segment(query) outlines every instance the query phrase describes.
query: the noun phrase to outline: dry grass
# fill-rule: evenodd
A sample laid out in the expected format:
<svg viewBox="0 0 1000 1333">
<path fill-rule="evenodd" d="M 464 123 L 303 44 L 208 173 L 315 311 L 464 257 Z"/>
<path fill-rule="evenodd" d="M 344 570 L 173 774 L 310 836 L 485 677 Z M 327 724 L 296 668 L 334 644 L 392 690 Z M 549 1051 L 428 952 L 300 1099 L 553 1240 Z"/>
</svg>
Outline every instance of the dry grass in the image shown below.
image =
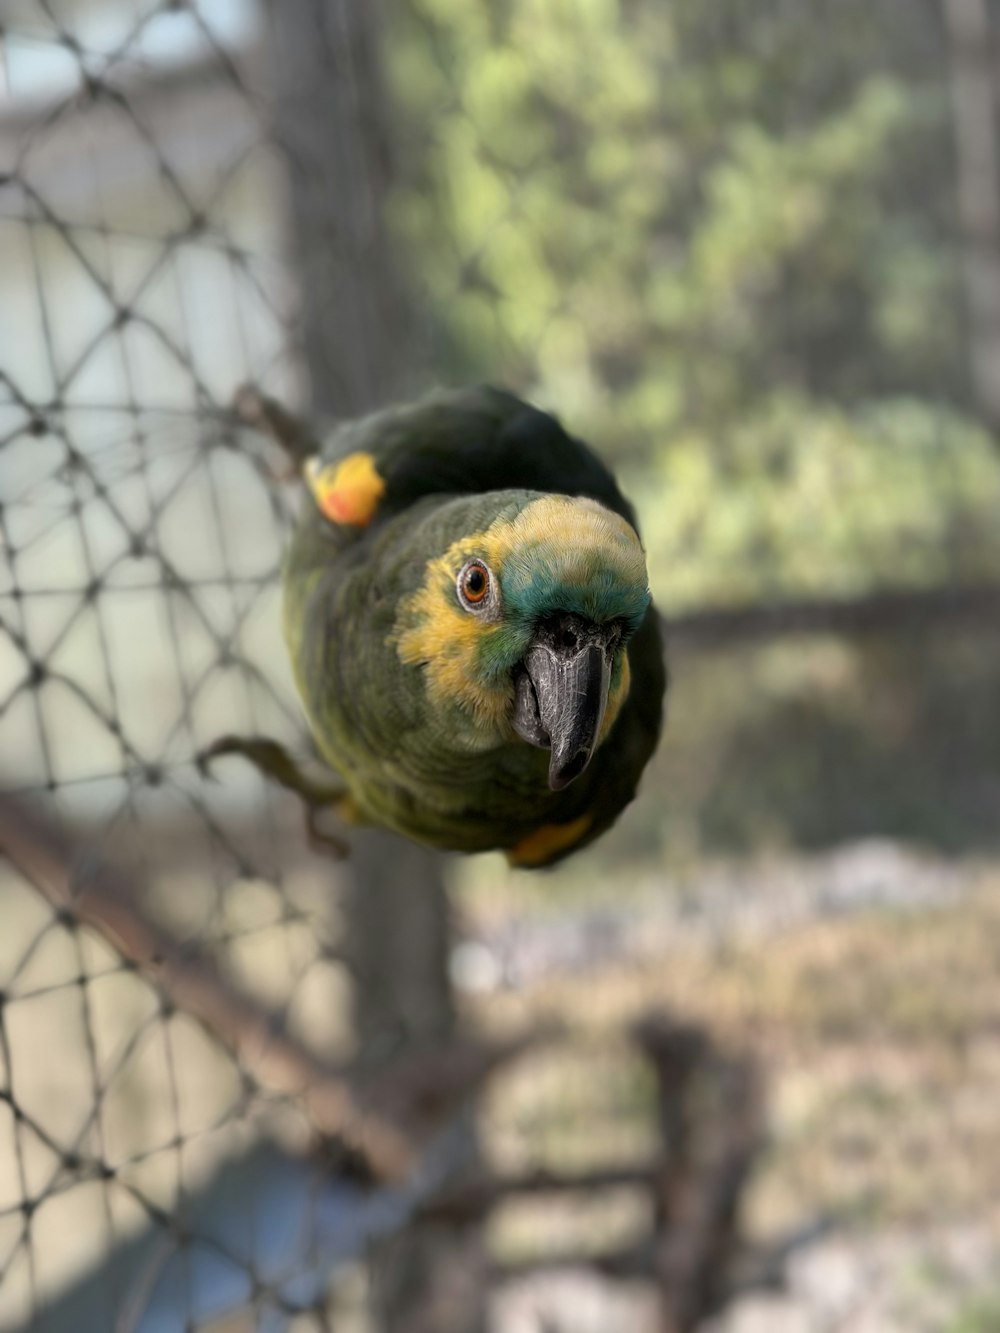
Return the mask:
<svg viewBox="0 0 1000 1333">
<path fill-rule="evenodd" d="M 848 917 L 807 922 L 765 939 L 748 940 L 720 949 L 683 947 L 652 960 L 614 963 L 594 973 L 556 976 L 522 992 L 476 997 L 469 1006 L 483 1025 L 507 1027 L 553 1018 L 569 1020 L 592 1045 L 589 1099 L 608 1122 L 609 1084 L 598 1050 L 616 1047 L 622 1027 L 653 1006 L 706 1023 L 722 1042 L 754 1052 L 767 1073 L 772 1138 L 751 1190 L 747 1219 L 752 1233 L 769 1234 L 831 1209 L 861 1223 L 922 1223 L 971 1214 L 1000 1221 L 1000 876 L 969 869 L 970 893 L 954 906 L 908 913 L 871 910 Z M 566 1157 L 576 1136 L 560 1137 L 559 1122 L 595 1130 L 582 1113 L 581 1080 L 543 1079 L 525 1066 L 498 1087 L 492 1107 L 493 1140 L 505 1155 Z M 633 1074 L 630 1092 L 617 1100 L 617 1145 L 642 1142 L 646 1132 L 641 1077 Z"/>
</svg>

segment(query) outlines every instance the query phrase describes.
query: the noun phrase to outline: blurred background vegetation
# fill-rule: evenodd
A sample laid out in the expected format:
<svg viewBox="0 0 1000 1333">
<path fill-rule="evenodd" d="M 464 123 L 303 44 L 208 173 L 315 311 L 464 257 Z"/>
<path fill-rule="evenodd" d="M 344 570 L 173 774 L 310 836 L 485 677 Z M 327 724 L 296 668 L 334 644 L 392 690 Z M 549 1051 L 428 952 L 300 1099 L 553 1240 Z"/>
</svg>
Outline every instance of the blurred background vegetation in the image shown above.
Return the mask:
<svg viewBox="0 0 1000 1333">
<path fill-rule="evenodd" d="M 941 4 L 640 3 L 512 1 L 492 6 L 417 0 L 392 11 L 388 63 L 400 109 L 399 176 L 391 217 L 426 317 L 425 350 L 445 380 L 501 379 L 529 393 L 599 445 L 638 502 L 657 600 L 666 613 L 804 597 L 851 598 L 884 587 L 949 589 L 1000 575 L 1000 448 L 976 390 L 962 280 L 964 247 L 952 101 L 960 76 Z M 666 799 L 648 804 L 609 848 L 607 865 L 639 852 L 657 857 L 775 845 L 816 845 L 881 831 L 950 848 L 1000 837 L 995 766 L 999 734 L 995 614 L 957 634 L 914 623 L 901 633 L 726 650 L 676 666 L 669 742 L 658 774 Z"/>
<path fill-rule="evenodd" d="M 998 453 L 973 400 L 964 336 L 946 44 L 937 5 L 783 5 L 610 3 L 467 5 L 454 1 L 404 5 L 393 19 L 390 66 L 403 115 L 402 186 L 393 214 L 409 270 L 419 276 L 438 373 L 460 381 L 491 376 L 514 382 L 565 413 L 623 467 L 642 505 L 660 599 L 666 609 L 812 592 L 859 592 L 882 583 L 927 584 L 995 572 L 1000 551 Z"/>
</svg>

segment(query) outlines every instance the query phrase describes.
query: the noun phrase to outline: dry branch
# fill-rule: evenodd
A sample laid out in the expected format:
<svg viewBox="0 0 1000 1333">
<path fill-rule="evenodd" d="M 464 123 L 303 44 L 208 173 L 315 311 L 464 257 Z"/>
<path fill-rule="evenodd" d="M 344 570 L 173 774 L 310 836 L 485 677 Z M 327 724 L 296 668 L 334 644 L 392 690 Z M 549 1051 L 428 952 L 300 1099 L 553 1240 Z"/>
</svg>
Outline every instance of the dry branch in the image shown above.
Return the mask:
<svg viewBox="0 0 1000 1333">
<path fill-rule="evenodd" d="M 307 423 L 290 411 L 275 399 L 260 392 L 254 385 L 244 384 L 237 390 L 232 403 L 232 411 L 240 423 L 269 437 L 285 451 L 299 465 L 307 458 L 319 452 L 320 444 Z"/>
<path fill-rule="evenodd" d="M 418 1053 L 383 1073 L 364 1092 L 356 1086 L 352 1074 L 323 1060 L 285 1029 L 281 1019 L 221 975 L 213 959 L 201 948 L 176 938 L 142 908 L 142 887 L 109 864 L 94 857 L 22 803 L 0 793 L 0 849 L 64 919 L 96 930 L 166 995 L 175 1007 L 201 1020 L 238 1058 L 244 1068 L 264 1087 L 284 1095 L 299 1096 L 321 1134 L 342 1139 L 363 1156 L 374 1177 L 397 1180 L 415 1167 L 424 1136 L 499 1064 L 551 1034 L 544 1033 L 493 1044 L 458 1041 L 432 1052 Z M 423 1093 L 429 1083 L 434 1089 L 433 1107 Z"/>
<path fill-rule="evenodd" d="M 697 651 L 776 639 L 784 636 L 826 634 L 853 636 L 878 633 L 915 633 L 938 632 L 958 626 L 977 626 L 1000 623 L 1000 583 L 987 583 L 924 589 L 884 589 L 853 599 L 817 598 L 682 613 L 663 618 L 668 650 Z"/>
<path fill-rule="evenodd" d="M 666 1167 L 665 1159 L 657 1156 L 634 1164 L 606 1166 L 571 1174 L 542 1169 L 504 1176 L 486 1173 L 468 1178 L 459 1186 L 442 1194 L 422 1207 L 420 1217 L 455 1224 L 479 1221 L 501 1203 L 514 1196 L 574 1194 L 589 1198 L 596 1191 L 619 1188 L 650 1189 Z M 552 1267 L 551 1257 L 545 1257 L 536 1261 L 535 1266 Z"/>
<path fill-rule="evenodd" d="M 0 796 L 0 849 L 65 919 L 95 929 L 159 988 L 176 1007 L 204 1022 L 261 1084 L 281 1093 L 301 1095 L 319 1129 L 325 1134 L 340 1136 L 362 1153 L 377 1177 L 397 1178 L 412 1168 L 416 1157 L 415 1144 L 398 1127 L 361 1103 L 341 1072 L 322 1060 L 284 1029 L 280 1019 L 221 976 L 213 960 L 200 948 L 179 940 L 142 909 L 142 889 L 109 864 L 86 853 L 60 831 L 8 796 Z"/>
<path fill-rule="evenodd" d="M 747 1060 L 722 1057 L 700 1029 L 652 1015 L 635 1027 L 635 1038 L 653 1065 L 658 1083 L 661 1130 L 668 1148 L 673 1149 L 656 1186 L 662 1224 L 653 1262 L 662 1296 L 662 1333 L 690 1333 L 724 1300 L 724 1282 L 736 1247 L 737 1211 L 744 1183 L 764 1137 L 763 1095 L 754 1065 Z M 694 1082 L 704 1083 L 701 1096 L 692 1096 Z"/>
</svg>

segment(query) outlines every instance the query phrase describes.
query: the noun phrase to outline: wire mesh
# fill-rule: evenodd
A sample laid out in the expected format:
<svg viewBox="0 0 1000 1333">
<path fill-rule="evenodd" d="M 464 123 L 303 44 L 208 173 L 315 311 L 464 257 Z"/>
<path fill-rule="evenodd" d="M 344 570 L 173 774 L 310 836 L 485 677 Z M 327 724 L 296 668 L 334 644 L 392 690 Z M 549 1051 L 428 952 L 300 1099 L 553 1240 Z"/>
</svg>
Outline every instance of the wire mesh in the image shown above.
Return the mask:
<svg viewBox="0 0 1000 1333">
<path fill-rule="evenodd" d="M 319 1050 L 345 1054 L 344 990 L 331 871 L 302 855 L 301 839 L 267 793 L 237 772 L 226 784 L 207 785 L 192 769 L 192 756 L 226 729 L 296 735 L 299 719 L 280 653 L 274 653 L 276 579 L 291 508 L 262 461 L 236 439 L 227 410 L 235 385 L 246 379 L 294 397 L 293 291 L 282 250 L 281 165 L 269 138 L 267 108 L 240 60 L 258 18 L 248 6 L 37 6 L 4 11 L 0 245 L 5 333 L 0 389 L 0 540 L 3 544 L 0 739 L 5 785 L 25 795 L 44 794 L 63 819 L 87 827 L 95 854 L 111 849 L 180 938 L 212 942 L 231 974 L 316 1038 Z M 56 1292 L 145 1228 L 176 1250 L 186 1200 L 251 1133 L 261 1100 L 236 1059 L 102 941 L 51 910 L 5 861 L 3 999 L 3 1270 L 0 1325 L 30 1327 Z M 87 1327 L 144 1327 L 141 1274 L 122 1270 L 87 1316 Z M 266 1277 L 247 1235 L 226 1260 L 246 1274 L 244 1301 L 265 1305 Z M 173 1312 L 177 1326 L 201 1326 L 192 1249 L 187 1283 L 172 1284 L 190 1309 Z"/>
</svg>

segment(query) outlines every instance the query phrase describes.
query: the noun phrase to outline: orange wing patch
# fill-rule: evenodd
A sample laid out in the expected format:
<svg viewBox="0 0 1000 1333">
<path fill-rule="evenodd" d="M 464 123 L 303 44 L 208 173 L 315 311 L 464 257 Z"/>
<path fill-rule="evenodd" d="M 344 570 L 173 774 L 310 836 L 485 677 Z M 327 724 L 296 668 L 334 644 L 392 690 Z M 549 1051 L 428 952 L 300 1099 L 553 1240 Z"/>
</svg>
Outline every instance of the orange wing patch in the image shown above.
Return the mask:
<svg viewBox="0 0 1000 1333">
<path fill-rule="evenodd" d="M 543 865 L 557 854 L 575 845 L 588 831 L 592 822 L 592 815 L 586 814 L 568 823 L 544 825 L 535 830 L 507 851 L 507 859 L 512 866 L 520 868 L 531 868 Z"/>
<path fill-rule="evenodd" d="M 334 463 L 324 464 L 318 457 L 307 460 L 304 469 L 305 480 L 321 513 L 329 520 L 342 525 L 365 526 L 373 519 L 386 488 L 386 483 L 377 470 L 373 456 L 366 452 L 355 452 Z"/>
</svg>

